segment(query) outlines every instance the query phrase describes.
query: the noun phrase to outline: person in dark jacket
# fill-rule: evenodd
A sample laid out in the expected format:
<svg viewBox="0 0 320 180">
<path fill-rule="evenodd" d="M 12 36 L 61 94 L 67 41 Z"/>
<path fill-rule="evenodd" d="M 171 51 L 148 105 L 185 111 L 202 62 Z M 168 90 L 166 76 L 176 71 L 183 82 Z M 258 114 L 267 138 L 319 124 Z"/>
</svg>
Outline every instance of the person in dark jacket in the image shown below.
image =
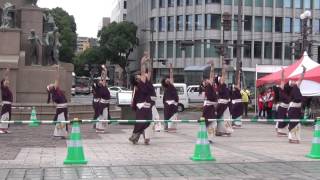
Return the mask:
<svg viewBox="0 0 320 180">
<path fill-rule="evenodd" d="M 9 86 L 10 85 L 9 76 L 10 69 L 8 68 L 5 70 L 4 77 L 1 81 L 1 90 L 2 102 L 1 117 L 1 121 L 10 121 L 11 119 L 11 108 L 13 100 L 13 95 Z M 9 124 L 7 123 L 0 123 L 0 134 L 5 134 L 12 133 L 8 130 L 9 128 Z"/>
<path fill-rule="evenodd" d="M 177 90 L 174 86 L 173 69 L 173 67 L 171 63 L 170 62 L 169 69 L 169 78 L 163 78 L 161 84 L 162 84 L 162 88 L 164 88 L 163 102 L 164 106 L 164 119 L 167 120 L 177 120 L 178 116 L 178 106 L 179 98 Z M 177 124 L 173 122 L 168 122 L 170 123 L 165 123 L 165 130 L 167 130 L 169 132 L 176 132 L 177 128 Z"/>
</svg>

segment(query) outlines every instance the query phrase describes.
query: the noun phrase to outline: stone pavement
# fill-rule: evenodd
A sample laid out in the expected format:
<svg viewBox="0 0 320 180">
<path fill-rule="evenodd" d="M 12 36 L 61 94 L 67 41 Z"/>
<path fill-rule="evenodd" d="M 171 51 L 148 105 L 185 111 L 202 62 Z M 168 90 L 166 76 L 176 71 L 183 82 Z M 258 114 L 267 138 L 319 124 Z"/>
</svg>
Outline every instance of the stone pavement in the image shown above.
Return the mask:
<svg viewBox="0 0 320 180">
<path fill-rule="evenodd" d="M 5 135 L 0 135 L 0 179 L 84 179 L 94 179 L 98 178 L 105 179 L 131 178 L 138 179 L 162 178 L 183 179 L 274 179 L 316 179 L 320 173 L 320 162 L 306 158 L 305 154 L 309 153 L 311 146 L 313 127 L 302 127 L 302 144 L 289 144 L 286 137 L 276 137 L 274 130 L 274 125 L 257 123 L 246 123 L 242 129 L 236 129 L 231 137 L 215 137 L 212 152 L 217 161 L 208 163 L 196 163 L 189 159 L 193 152 L 198 128 L 197 124 L 179 124 L 177 133 L 154 133 L 150 146 L 143 145 L 142 141 L 137 145 L 132 145 L 127 141 L 132 131 L 132 126 L 126 125 L 111 125 L 107 134 L 96 135 L 91 124 L 81 125 L 85 155 L 89 164 L 85 166 L 64 166 L 63 161 L 66 156 L 67 149 L 65 140 L 54 139 L 50 135 L 53 130 L 53 126 L 47 125 L 32 129 L 26 126 L 12 126 L 13 134 Z"/>
</svg>

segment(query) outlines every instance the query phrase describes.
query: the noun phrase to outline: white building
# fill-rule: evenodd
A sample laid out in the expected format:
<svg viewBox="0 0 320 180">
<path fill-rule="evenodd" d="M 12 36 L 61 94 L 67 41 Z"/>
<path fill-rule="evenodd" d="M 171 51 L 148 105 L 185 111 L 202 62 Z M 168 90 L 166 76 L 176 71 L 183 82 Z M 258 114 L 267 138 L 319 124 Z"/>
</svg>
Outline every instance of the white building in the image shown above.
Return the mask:
<svg viewBox="0 0 320 180">
<path fill-rule="evenodd" d="M 218 69 L 222 63 L 216 47 L 211 44 L 221 44 L 223 35 L 221 24 L 223 12 L 231 13 L 233 21 L 237 19 L 238 9 L 238 0 L 128 0 L 128 16 L 127 20 L 133 22 L 138 26 L 139 46 L 134 52 L 130 58 L 132 62 L 137 61 L 142 55 L 144 50 L 153 50 L 154 64 L 153 64 L 156 81 L 159 81 L 163 76 L 168 75 L 167 65 L 164 65 L 163 61 L 173 63 L 175 78 L 183 82 L 184 68 L 189 66 L 204 65 L 209 61 L 214 60 Z M 293 56 L 294 51 L 291 42 L 294 42 L 301 38 L 301 24 L 300 15 L 306 10 L 310 10 L 312 14 L 312 32 L 309 36 L 309 40 L 319 41 L 320 25 L 320 0 L 243 0 L 244 4 L 243 11 L 243 33 L 242 37 L 244 46 L 241 53 L 242 63 L 248 85 L 253 86 L 254 72 L 256 64 L 267 65 L 288 65 L 293 63 L 297 57 Z M 236 21 L 233 22 L 231 31 L 225 31 L 225 40 L 230 44 L 236 43 L 238 30 Z M 315 60 L 320 62 L 320 44 L 314 43 L 312 49 L 311 57 Z M 232 64 L 235 68 L 236 56 L 236 48 L 230 46 L 228 55 L 233 59 Z M 194 46 L 189 46 L 183 49 L 181 47 L 180 41 L 195 41 Z"/>
<path fill-rule="evenodd" d="M 127 17 L 127 0 L 114 0 L 113 5 L 111 18 L 111 22 L 119 22 L 126 21 Z"/>
</svg>

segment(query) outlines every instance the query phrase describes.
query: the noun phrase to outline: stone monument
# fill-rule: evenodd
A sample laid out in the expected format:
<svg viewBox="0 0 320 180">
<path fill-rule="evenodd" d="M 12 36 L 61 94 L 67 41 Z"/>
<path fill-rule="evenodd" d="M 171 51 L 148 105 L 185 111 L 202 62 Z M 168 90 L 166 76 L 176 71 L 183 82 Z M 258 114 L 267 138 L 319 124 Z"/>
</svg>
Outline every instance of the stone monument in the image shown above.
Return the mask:
<svg viewBox="0 0 320 180">
<path fill-rule="evenodd" d="M 61 45 L 59 41 L 60 34 L 52 16 L 47 10 L 36 7 L 37 0 L 0 0 L 0 25 L 0 79 L 4 70 L 9 67 L 11 69 L 10 76 L 11 88 L 14 95 L 14 102 L 19 103 L 45 103 L 47 98 L 46 85 L 53 82 L 55 77 L 56 68 L 50 65 L 59 63 L 60 67 L 61 87 L 65 92 L 66 96 L 70 100 L 71 96 L 72 74 L 74 68 L 72 64 L 59 62 L 59 49 Z"/>
</svg>

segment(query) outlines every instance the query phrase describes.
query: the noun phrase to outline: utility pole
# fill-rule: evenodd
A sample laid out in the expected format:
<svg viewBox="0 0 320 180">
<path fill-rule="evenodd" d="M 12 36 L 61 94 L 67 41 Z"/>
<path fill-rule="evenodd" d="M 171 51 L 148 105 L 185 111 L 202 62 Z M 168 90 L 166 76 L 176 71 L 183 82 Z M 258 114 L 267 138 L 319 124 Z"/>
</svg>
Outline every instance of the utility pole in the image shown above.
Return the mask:
<svg viewBox="0 0 320 180">
<path fill-rule="evenodd" d="M 312 29 L 312 27 L 309 27 L 308 24 L 309 18 L 311 18 L 311 12 L 309 11 L 305 11 L 304 13 L 300 15 L 300 18 L 302 22 L 302 27 L 301 31 L 302 39 L 302 46 L 301 51 L 302 49 L 302 54 L 306 51 L 309 55 L 310 53 L 310 47 L 309 49 L 310 42 L 308 40 L 308 36 L 310 32 Z"/>
<path fill-rule="evenodd" d="M 237 52 L 236 71 L 236 79 L 238 79 L 239 73 L 239 72 L 243 71 L 241 70 L 242 68 L 241 52 L 242 46 L 242 40 L 243 28 L 242 24 L 243 8 L 243 0 L 239 0 L 238 7 L 238 15 L 237 24 L 238 28 L 237 35 L 237 44 L 236 48 L 237 48 L 236 52 Z"/>
</svg>

